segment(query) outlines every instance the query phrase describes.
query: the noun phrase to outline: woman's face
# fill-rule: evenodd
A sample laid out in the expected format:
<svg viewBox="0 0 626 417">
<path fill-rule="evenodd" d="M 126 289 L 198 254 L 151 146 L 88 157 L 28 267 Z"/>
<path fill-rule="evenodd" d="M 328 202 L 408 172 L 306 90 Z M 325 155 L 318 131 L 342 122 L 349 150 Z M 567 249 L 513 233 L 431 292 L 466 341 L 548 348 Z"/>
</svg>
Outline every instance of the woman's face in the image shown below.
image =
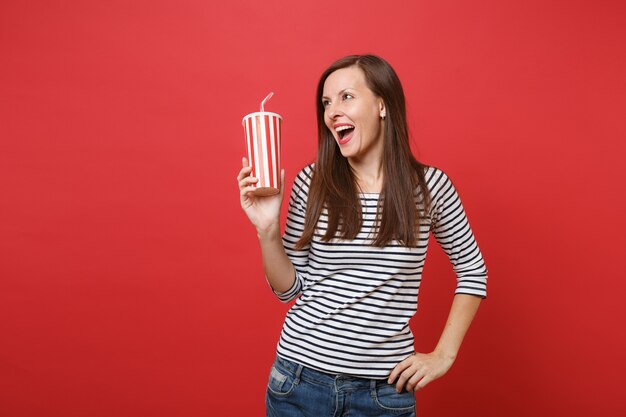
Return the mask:
<svg viewBox="0 0 626 417">
<path fill-rule="evenodd" d="M 381 157 L 383 149 L 383 119 L 385 110 L 383 100 L 376 96 L 368 87 L 362 70 L 355 66 L 336 70 L 328 76 L 324 84 L 322 102 L 325 110 L 324 115 L 325 124 L 331 132 L 339 146 L 343 156 L 354 161 L 364 161 L 368 159 Z"/>
</svg>

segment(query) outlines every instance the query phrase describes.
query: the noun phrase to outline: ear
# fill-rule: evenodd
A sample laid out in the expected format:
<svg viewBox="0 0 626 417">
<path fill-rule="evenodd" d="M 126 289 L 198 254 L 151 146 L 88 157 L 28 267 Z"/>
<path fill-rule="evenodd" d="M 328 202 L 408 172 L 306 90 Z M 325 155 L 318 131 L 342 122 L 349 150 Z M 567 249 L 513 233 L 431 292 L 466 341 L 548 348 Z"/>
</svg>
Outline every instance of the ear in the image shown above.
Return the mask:
<svg viewBox="0 0 626 417">
<path fill-rule="evenodd" d="M 383 101 L 384 100 L 379 100 L 379 113 L 380 117 L 384 119 L 386 116 L 386 110 L 385 105 Z"/>
</svg>

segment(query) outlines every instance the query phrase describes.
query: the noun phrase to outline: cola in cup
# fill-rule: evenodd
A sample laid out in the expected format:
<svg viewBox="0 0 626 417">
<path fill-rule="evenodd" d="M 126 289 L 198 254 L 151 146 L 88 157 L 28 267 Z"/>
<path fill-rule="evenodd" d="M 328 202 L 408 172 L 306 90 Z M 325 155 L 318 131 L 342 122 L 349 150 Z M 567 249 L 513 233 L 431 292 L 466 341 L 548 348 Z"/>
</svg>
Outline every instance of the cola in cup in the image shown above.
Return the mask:
<svg viewBox="0 0 626 417">
<path fill-rule="evenodd" d="M 248 159 L 249 163 L 252 168 L 251 176 L 258 178 L 258 182 L 253 185 L 257 188 L 252 194 L 259 196 L 266 196 L 279 193 L 281 180 L 280 153 L 282 117 L 278 114 L 270 112 L 261 111 L 246 115 L 242 122 L 246 138 Z"/>
</svg>

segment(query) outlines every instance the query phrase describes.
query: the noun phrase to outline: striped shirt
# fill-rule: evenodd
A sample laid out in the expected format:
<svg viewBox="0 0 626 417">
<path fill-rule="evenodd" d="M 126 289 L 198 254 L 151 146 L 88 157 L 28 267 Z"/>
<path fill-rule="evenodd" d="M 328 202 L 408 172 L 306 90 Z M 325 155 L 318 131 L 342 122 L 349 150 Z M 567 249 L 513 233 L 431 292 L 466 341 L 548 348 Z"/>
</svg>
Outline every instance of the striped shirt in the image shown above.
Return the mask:
<svg viewBox="0 0 626 417">
<path fill-rule="evenodd" d="M 303 232 L 308 192 L 313 172 L 313 165 L 309 165 L 298 174 L 290 197 L 286 227 L 283 237 L 284 247 L 296 270 L 296 278 L 293 286 L 285 293 L 275 293 L 281 301 L 287 302 L 299 297 L 286 316 L 277 349 L 277 355 L 323 372 L 376 379 L 386 379 L 395 365 L 414 352 L 413 336 L 408 322 L 416 311 L 421 278 L 427 250 L 430 230 L 450 260 L 457 278 L 456 294 L 470 294 L 485 298 L 487 271 L 458 195 L 450 179 L 439 168 L 426 167 L 426 181 L 431 194 L 431 207 L 428 215 L 424 216 L 421 193 L 416 192 L 415 200 L 422 219 L 417 246 L 406 247 L 395 241 L 382 248 L 372 246 L 379 193 L 360 193 L 363 217 L 362 229 L 354 240 L 333 239 L 327 242 L 322 241 L 327 225 L 327 210 L 322 211 L 312 242 L 299 251 L 294 247 Z"/>
</svg>

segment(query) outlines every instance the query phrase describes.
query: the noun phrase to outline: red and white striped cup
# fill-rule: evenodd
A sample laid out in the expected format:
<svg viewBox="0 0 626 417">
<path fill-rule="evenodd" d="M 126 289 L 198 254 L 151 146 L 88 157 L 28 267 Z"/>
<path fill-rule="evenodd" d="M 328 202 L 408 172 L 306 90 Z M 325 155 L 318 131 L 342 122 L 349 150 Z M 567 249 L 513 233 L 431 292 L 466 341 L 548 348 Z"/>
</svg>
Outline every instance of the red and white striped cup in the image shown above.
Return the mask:
<svg viewBox="0 0 626 417">
<path fill-rule="evenodd" d="M 258 178 L 258 182 L 255 185 L 256 189 L 253 194 L 261 196 L 273 195 L 279 193 L 280 189 L 280 157 L 281 137 L 282 117 L 275 113 L 262 111 L 248 114 L 244 117 L 242 122 L 246 137 L 249 164 L 252 168 L 251 176 Z"/>
</svg>

